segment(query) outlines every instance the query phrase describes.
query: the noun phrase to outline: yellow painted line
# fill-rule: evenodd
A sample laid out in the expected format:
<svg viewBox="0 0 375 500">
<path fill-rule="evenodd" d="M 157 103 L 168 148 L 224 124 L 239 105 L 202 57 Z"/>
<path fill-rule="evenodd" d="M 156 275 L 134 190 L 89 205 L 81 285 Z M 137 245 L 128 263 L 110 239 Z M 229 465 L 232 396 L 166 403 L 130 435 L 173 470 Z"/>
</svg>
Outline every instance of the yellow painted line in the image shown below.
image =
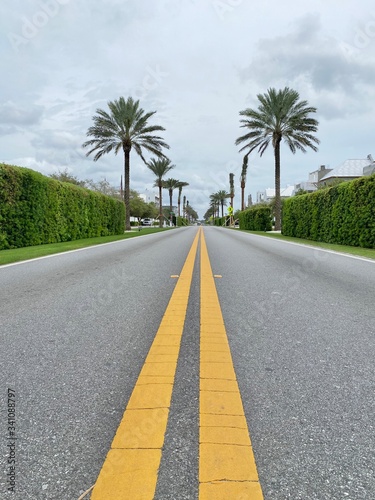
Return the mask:
<svg viewBox="0 0 375 500">
<path fill-rule="evenodd" d="M 152 500 L 154 497 L 167 424 L 176 370 L 191 284 L 200 231 L 199 230 L 194 240 L 152 345 L 131 396 L 111 446 L 91 495 L 91 500 Z"/>
<path fill-rule="evenodd" d="M 230 350 L 220 305 L 203 232 L 201 236 L 200 317 L 200 387 L 199 412 L 199 500 L 264 500 L 259 481 L 248 429 Z"/>
</svg>

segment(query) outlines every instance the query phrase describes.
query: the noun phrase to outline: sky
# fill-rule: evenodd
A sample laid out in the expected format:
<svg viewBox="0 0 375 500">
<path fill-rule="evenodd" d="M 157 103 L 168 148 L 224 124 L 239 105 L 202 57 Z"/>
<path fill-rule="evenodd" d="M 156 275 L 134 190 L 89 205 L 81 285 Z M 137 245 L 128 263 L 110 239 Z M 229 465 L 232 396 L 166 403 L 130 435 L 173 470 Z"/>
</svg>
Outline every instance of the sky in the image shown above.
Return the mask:
<svg viewBox="0 0 375 500">
<path fill-rule="evenodd" d="M 247 0 L 100 0 L 93 2 L 82 0 L 14 0 L 0 5 L 0 162 L 31 168 L 47 175 L 66 169 L 80 179 L 106 180 L 118 187 L 123 169 L 123 157 L 112 153 L 95 162 L 82 146 L 97 109 L 108 109 L 107 103 L 123 96 L 138 99 L 145 112 L 156 111 L 149 122 L 166 128 L 161 134 L 170 147 L 166 153 L 175 167 L 170 176 L 190 184 L 182 191 L 201 218 L 209 207 L 209 195 L 217 191 L 229 189 L 229 172 L 235 175 L 235 209 L 240 207 L 240 177 L 243 157 L 234 141 L 246 131 L 240 127 L 240 110 L 258 107 L 257 96 L 272 87 L 279 89 L 287 86 L 299 91 L 300 99 L 317 108 L 319 151 L 291 154 L 284 143 L 281 148 L 281 187 L 308 180 L 308 174 L 323 165 L 333 168 L 349 158 L 363 158 L 372 153 L 375 158 L 374 126 L 375 120 L 375 6 L 370 0 L 255 1 Z M 250 154 L 245 193 L 256 200 L 256 193 L 274 185 L 274 154 L 269 148 L 261 158 L 257 152 Z M 141 193 L 154 191 L 152 174 L 132 150 L 130 171 L 131 187 Z"/>
</svg>

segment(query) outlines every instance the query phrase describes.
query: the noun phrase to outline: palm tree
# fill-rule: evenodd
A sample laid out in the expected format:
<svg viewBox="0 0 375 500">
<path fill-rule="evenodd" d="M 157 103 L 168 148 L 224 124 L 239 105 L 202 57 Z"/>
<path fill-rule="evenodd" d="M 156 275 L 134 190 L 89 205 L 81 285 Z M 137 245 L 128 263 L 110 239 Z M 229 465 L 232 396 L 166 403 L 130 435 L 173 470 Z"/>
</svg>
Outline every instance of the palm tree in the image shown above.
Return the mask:
<svg viewBox="0 0 375 500">
<path fill-rule="evenodd" d="M 233 210 L 233 201 L 235 192 L 234 187 L 234 175 L 235 174 L 231 173 L 229 175 L 229 182 L 230 188 L 229 195 L 231 202 L 230 200 L 230 205 L 232 208 Z"/>
<path fill-rule="evenodd" d="M 125 186 L 124 195 L 124 199 L 126 210 L 126 230 L 130 230 L 130 153 L 133 148 L 146 164 L 147 163 L 143 155 L 143 149 L 155 154 L 159 158 L 166 158 L 162 152 L 162 148 L 169 149 L 169 146 L 165 143 L 161 137 L 152 134 L 157 131 L 164 131 L 165 129 L 158 125 L 149 125 L 147 121 L 157 112 L 154 111 L 146 113 L 139 105 L 139 100 L 135 101 L 130 97 L 126 100 L 122 96 L 118 100 L 108 101 L 109 113 L 101 109 L 96 109 L 96 115 L 93 116 L 94 125 L 89 128 L 86 135 L 94 138 L 84 142 L 83 147 L 92 147 L 85 155 L 88 156 L 95 151 L 94 161 L 100 159 L 103 155 L 112 151 L 116 154 L 122 149 L 124 156 L 124 180 Z"/>
<path fill-rule="evenodd" d="M 297 149 L 305 153 L 307 146 L 317 152 L 315 144 L 319 144 L 319 140 L 312 134 L 317 131 L 319 121 L 307 115 L 316 112 L 316 108 L 308 105 L 307 100 L 299 101 L 299 92 L 287 87 L 277 92 L 275 88 L 271 88 L 264 94 L 258 94 L 257 97 L 260 102 L 258 109 L 247 109 L 240 111 L 242 127 L 247 128 L 248 132 L 236 140 L 236 145 L 245 144 L 239 151 L 249 149 L 248 154 L 258 148 L 261 157 L 271 142 L 274 150 L 275 172 L 275 229 L 279 230 L 281 226 L 280 172 L 280 144 L 283 138 L 294 155 Z"/>
<path fill-rule="evenodd" d="M 147 167 L 149 168 L 156 177 L 156 180 L 154 186 L 159 188 L 159 227 L 162 227 L 163 220 L 162 205 L 162 198 L 163 178 L 169 171 L 175 167 L 175 165 L 172 165 L 170 160 L 166 158 L 160 159 L 152 159 L 147 163 Z"/>
<path fill-rule="evenodd" d="M 163 182 L 163 187 L 164 189 L 168 189 L 170 201 L 170 216 L 171 226 L 172 224 L 173 217 L 172 212 L 172 204 L 173 190 L 177 188 L 180 181 L 176 179 L 170 178 L 164 181 Z"/>
<path fill-rule="evenodd" d="M 198 219 L 198 215 L 196 211 L 195 211 L 193 207 L 188 204 L 187 205 L 187 215 L 189 222 L 195 221 Z"/>
<path fill-rule="evenodd" d="M 219 204 L 221 207 L 221 217 L 224 217 L 224 206 L 228 205 L 227 204 L 227 201 L 226 201 L 229 196 L 229 195 L 226 190 L 221 190 L 216 193 L 215 194 L 216 200 L 217 198 Z"/>
<path fill-rule="evenodd" d="M 218 218 L 220 215 L 219 210 L 220 200 L 218 196 L 218 193 L 214 193 L 210 195 L 210 204 L 213 209 L 213 217 L 215 218 L 217 214 Z"/>
<path fill-rule="evenodd" d="M 243 164 L 240 178 L 241 194 L 241 211 L 245 210 L 245 193 L 246 179 L 248 164 L 248 155 L 250 154 L 245 154 L 244 158 L 243 159 Z"/>
<path fill-rule="evenodd" d="M 186 215 L 186 197 L 184 194 L 183 199 L 183 216 L 185 219 Z"/>
<path fill-rule="evenodd" d="M 183 187 L 185 187 L 189 185 L 189 183 L 181 181 L 179 181 L 177 186 L 179 190 L 178 195 L 178 215 L 180 218 L 180 214 L 181 196 Z"/>
</svg>

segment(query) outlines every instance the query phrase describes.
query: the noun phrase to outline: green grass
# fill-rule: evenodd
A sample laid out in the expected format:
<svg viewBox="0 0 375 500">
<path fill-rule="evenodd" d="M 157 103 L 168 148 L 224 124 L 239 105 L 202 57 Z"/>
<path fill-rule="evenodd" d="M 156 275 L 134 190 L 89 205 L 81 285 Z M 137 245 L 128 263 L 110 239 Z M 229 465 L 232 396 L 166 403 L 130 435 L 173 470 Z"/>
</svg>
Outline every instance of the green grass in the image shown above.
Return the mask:
<svg viewBox="0 0 375 500">
<path fill-rule="evenodd" d="M 359 256 L 372 259 L 375 259 L 375 249 L 371 249 L 359 247 L 355 247 L 346 245 L 333 244 L 298 238 L 293 237 L 285 236 L 279 233 L 264 232 L 260 231 L 239 230 L 247 233 L 256 234 L 266 237 L 274 238 L 297 243 L 321 248 L 343 253 Z M 236 229 L 237 231 L 240 229 Z"/>
<path fill-rule="evenodd" d="M 96 245 L 121 240 L 152 233 L 169 230 L 171 228 L 159 228 L 143 227 L 141 231 L 135 230 L 131 232 L 127 232 L 122 235 L 90 238 L 66 242 L 32 246 L 28 247 L 14 249 L 2 250 L 0 252 L 0 266 L 7 264 L 63 252 L 69 251 Z"/>
</svg>

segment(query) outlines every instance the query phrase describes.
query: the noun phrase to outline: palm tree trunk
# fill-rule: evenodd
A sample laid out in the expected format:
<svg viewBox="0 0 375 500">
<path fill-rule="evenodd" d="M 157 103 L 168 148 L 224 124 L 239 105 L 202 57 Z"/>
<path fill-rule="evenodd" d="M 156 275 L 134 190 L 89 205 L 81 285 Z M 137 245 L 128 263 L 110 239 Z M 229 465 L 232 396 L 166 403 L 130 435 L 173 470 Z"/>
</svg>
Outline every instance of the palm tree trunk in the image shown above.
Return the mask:
<svg viewBox="0 0 375 500">
<path fill-rule="evenodd" d="M 182 187 L 179 187 L 178 202 L 178 217 L 180 217 L 180 211 L 181 199 Z"/>
<path fill-rule="evenodd" d="M 275 230 L 281 230 L 281 209 L 280 186 L 280 139 L 277 139 L 275 145 L 274 153 L 275 159 Z"/>
<path fill-rule="evenodd" d="M 160 181 L 159 184 L 159 227 L 162 228 L 163 221 L 162 206 L 162 186 Z"/>
<path fill-rule="evenodd" d="M 173 219 L 172 214 L 172 204 L 173 190 L 171 189 L 169 189 L 170 205 L 170 226 L 172 226 Z"/>
<path fill-rule="evenodd" d="M 130 150 L 124 148 L 124 197 L 125 209 L 126 213 L 125 214 L 125 228 L 128 232 L 131 230 L 130 219 Z"/>
<path fill-rule="evenodd" d="M 241 181 L 241 210 L 244 211 L 245 209 L 244 190 L 245 192 L 245 182 L 243 181 Z"/>
</svg>

